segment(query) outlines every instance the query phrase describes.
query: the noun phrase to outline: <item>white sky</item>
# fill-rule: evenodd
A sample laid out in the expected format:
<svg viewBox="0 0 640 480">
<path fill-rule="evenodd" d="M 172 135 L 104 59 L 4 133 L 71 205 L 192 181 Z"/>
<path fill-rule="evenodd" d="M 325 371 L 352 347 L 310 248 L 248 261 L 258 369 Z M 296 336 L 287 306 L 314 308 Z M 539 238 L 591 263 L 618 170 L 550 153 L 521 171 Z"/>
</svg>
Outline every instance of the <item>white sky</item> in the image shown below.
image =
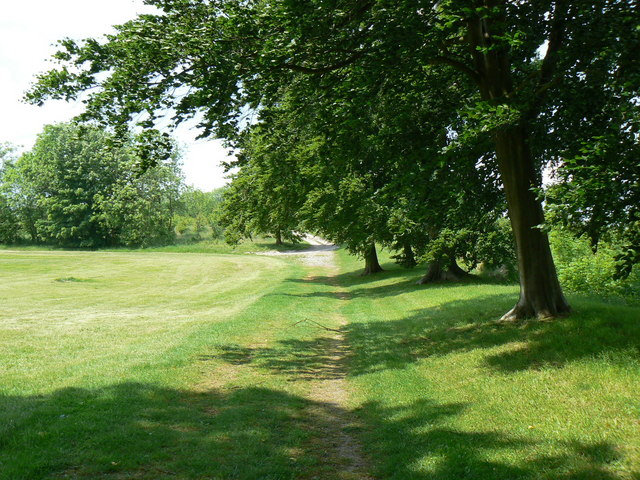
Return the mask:
<svg viewBox="0 0 640 480">
<path fill-rule="evenodd" d="M 46 124 L 69 120 L 81 111 L 81 105 L 69 104 L 59 101 L 48 101 L 42 108 L 21 102 L 24 91 L 28 89 L 36 74 L 52 67 L 46 60 L 56 51 L 52 45 L 58 40 L 67 37 L 75 38 L 98 37 L 111 31 L 110 25 L 123 23 L 147 9 L 140 0 L 0 0 L 0 142 L 9 142 L 27 150 L 31 148 L 37 135 Z M 217 140 L 195 140 L 198 131 L 181 126 L 173 135 L 186 149 L 183 160 L 186 182 L 204 191 L 212 190 L 226 183 L 220 162 L 228 159 L 226 151 Z"/>
</svg>

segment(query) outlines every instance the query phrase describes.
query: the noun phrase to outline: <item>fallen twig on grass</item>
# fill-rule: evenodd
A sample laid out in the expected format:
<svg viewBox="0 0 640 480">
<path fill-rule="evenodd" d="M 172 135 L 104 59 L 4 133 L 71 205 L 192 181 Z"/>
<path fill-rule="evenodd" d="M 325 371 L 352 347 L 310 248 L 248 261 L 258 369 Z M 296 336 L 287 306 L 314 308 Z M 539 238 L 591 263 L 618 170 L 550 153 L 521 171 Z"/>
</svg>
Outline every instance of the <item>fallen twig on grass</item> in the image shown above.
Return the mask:
<svg viewBox="0 0 640 480">
<path fill-rule="evenodd" d="M 295 323 L 293 326 L 296 326 L 302 323 L 306 322 L 310 322 L 325 330 L 330 331 L 336 332 L 340 333 L 342 331 L 339 329 L 335 329 L 327 327 L 313 320 L 308 319 L 304 319 Z"/>
</svg>

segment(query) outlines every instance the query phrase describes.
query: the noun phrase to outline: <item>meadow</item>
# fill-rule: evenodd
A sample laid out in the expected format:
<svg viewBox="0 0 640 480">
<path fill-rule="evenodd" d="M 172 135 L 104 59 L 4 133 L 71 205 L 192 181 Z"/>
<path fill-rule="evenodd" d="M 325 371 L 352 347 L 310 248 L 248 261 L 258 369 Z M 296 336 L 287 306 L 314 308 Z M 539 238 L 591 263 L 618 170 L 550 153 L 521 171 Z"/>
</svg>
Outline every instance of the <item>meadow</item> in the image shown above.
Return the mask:
<svg viewBox="0 0 640 480">
<path fill-rule="evenodd" d="M 170 250 L 90 252 L 27 250 L 0 250 L 0 480 L 70 479 L 436 479 L 571 479 L 632 480 L 640 477 L 640 308 L 583 297 L 570 297 L 575 313 L 559 320 L 504 323 L 496 321 L 517 299 L 517 285 L 476 280 L 458 284 L 414 285 L 421 272 L 384 263 L 385 273 L 361 278 L 361 262 L 342 251 L 328 254 L 326 263 L 305 262 L 305 256 L 252 256 L 249 246 L 232 252 L 203 246 Z"/>
</svg>

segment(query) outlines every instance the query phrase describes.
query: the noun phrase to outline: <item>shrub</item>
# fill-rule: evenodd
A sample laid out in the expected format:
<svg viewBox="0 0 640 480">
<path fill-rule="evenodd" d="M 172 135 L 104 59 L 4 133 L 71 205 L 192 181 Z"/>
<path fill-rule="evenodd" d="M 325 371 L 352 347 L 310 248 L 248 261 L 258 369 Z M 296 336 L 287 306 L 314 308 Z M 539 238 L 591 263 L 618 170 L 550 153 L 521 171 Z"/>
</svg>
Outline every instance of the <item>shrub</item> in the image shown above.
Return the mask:
<svg viewBox="0 0 640 480">
<path fill-rule="evenodd" d="M 559 278 L 563 287 L 567 292 L 586 293 L 602 297 L 621 297 L 630 301 L 638 301 L 640 297 L 640 269 L 636 266 L 628 277 L 624 279 L 615 279 L 616 267 L 616 256 L 619 252 L 618 246 L 610 242 L 600 242 L 597 252 L 592 251 L 589 241 L 585 236 L 577 238 L 566 230 L 558 228 L 550 231 L 550 238 Z"/>
</svg>

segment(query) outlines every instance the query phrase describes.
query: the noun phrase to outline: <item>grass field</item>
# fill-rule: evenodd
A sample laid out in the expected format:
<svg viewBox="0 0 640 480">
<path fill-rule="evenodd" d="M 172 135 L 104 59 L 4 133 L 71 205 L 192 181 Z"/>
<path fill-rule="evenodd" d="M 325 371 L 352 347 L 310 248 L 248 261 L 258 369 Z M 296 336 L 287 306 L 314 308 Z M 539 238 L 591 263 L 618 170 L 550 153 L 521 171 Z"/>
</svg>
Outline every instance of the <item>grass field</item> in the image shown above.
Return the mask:
<svg viewBox="0 0 640 480">
<path fill-rule="evenodd" d="M 106 252 L 0 251 L 0 479 L 346 479 L 564 479 L 640 479 L 640 309 L 573 297 L 574 315 L 557 321 L 502 324 L 495 320 L 515 302 L 516 286 L 476 282 L 417 287 L 414 283 L 420 272 L 392 267 L 377 277 L 359 277 L 359 262 L 338 251 L 334 263 L 310 266 L 296 257 L 272 257 L 243 254 L 190 253 L 183 251 Z"/>
</svg>

